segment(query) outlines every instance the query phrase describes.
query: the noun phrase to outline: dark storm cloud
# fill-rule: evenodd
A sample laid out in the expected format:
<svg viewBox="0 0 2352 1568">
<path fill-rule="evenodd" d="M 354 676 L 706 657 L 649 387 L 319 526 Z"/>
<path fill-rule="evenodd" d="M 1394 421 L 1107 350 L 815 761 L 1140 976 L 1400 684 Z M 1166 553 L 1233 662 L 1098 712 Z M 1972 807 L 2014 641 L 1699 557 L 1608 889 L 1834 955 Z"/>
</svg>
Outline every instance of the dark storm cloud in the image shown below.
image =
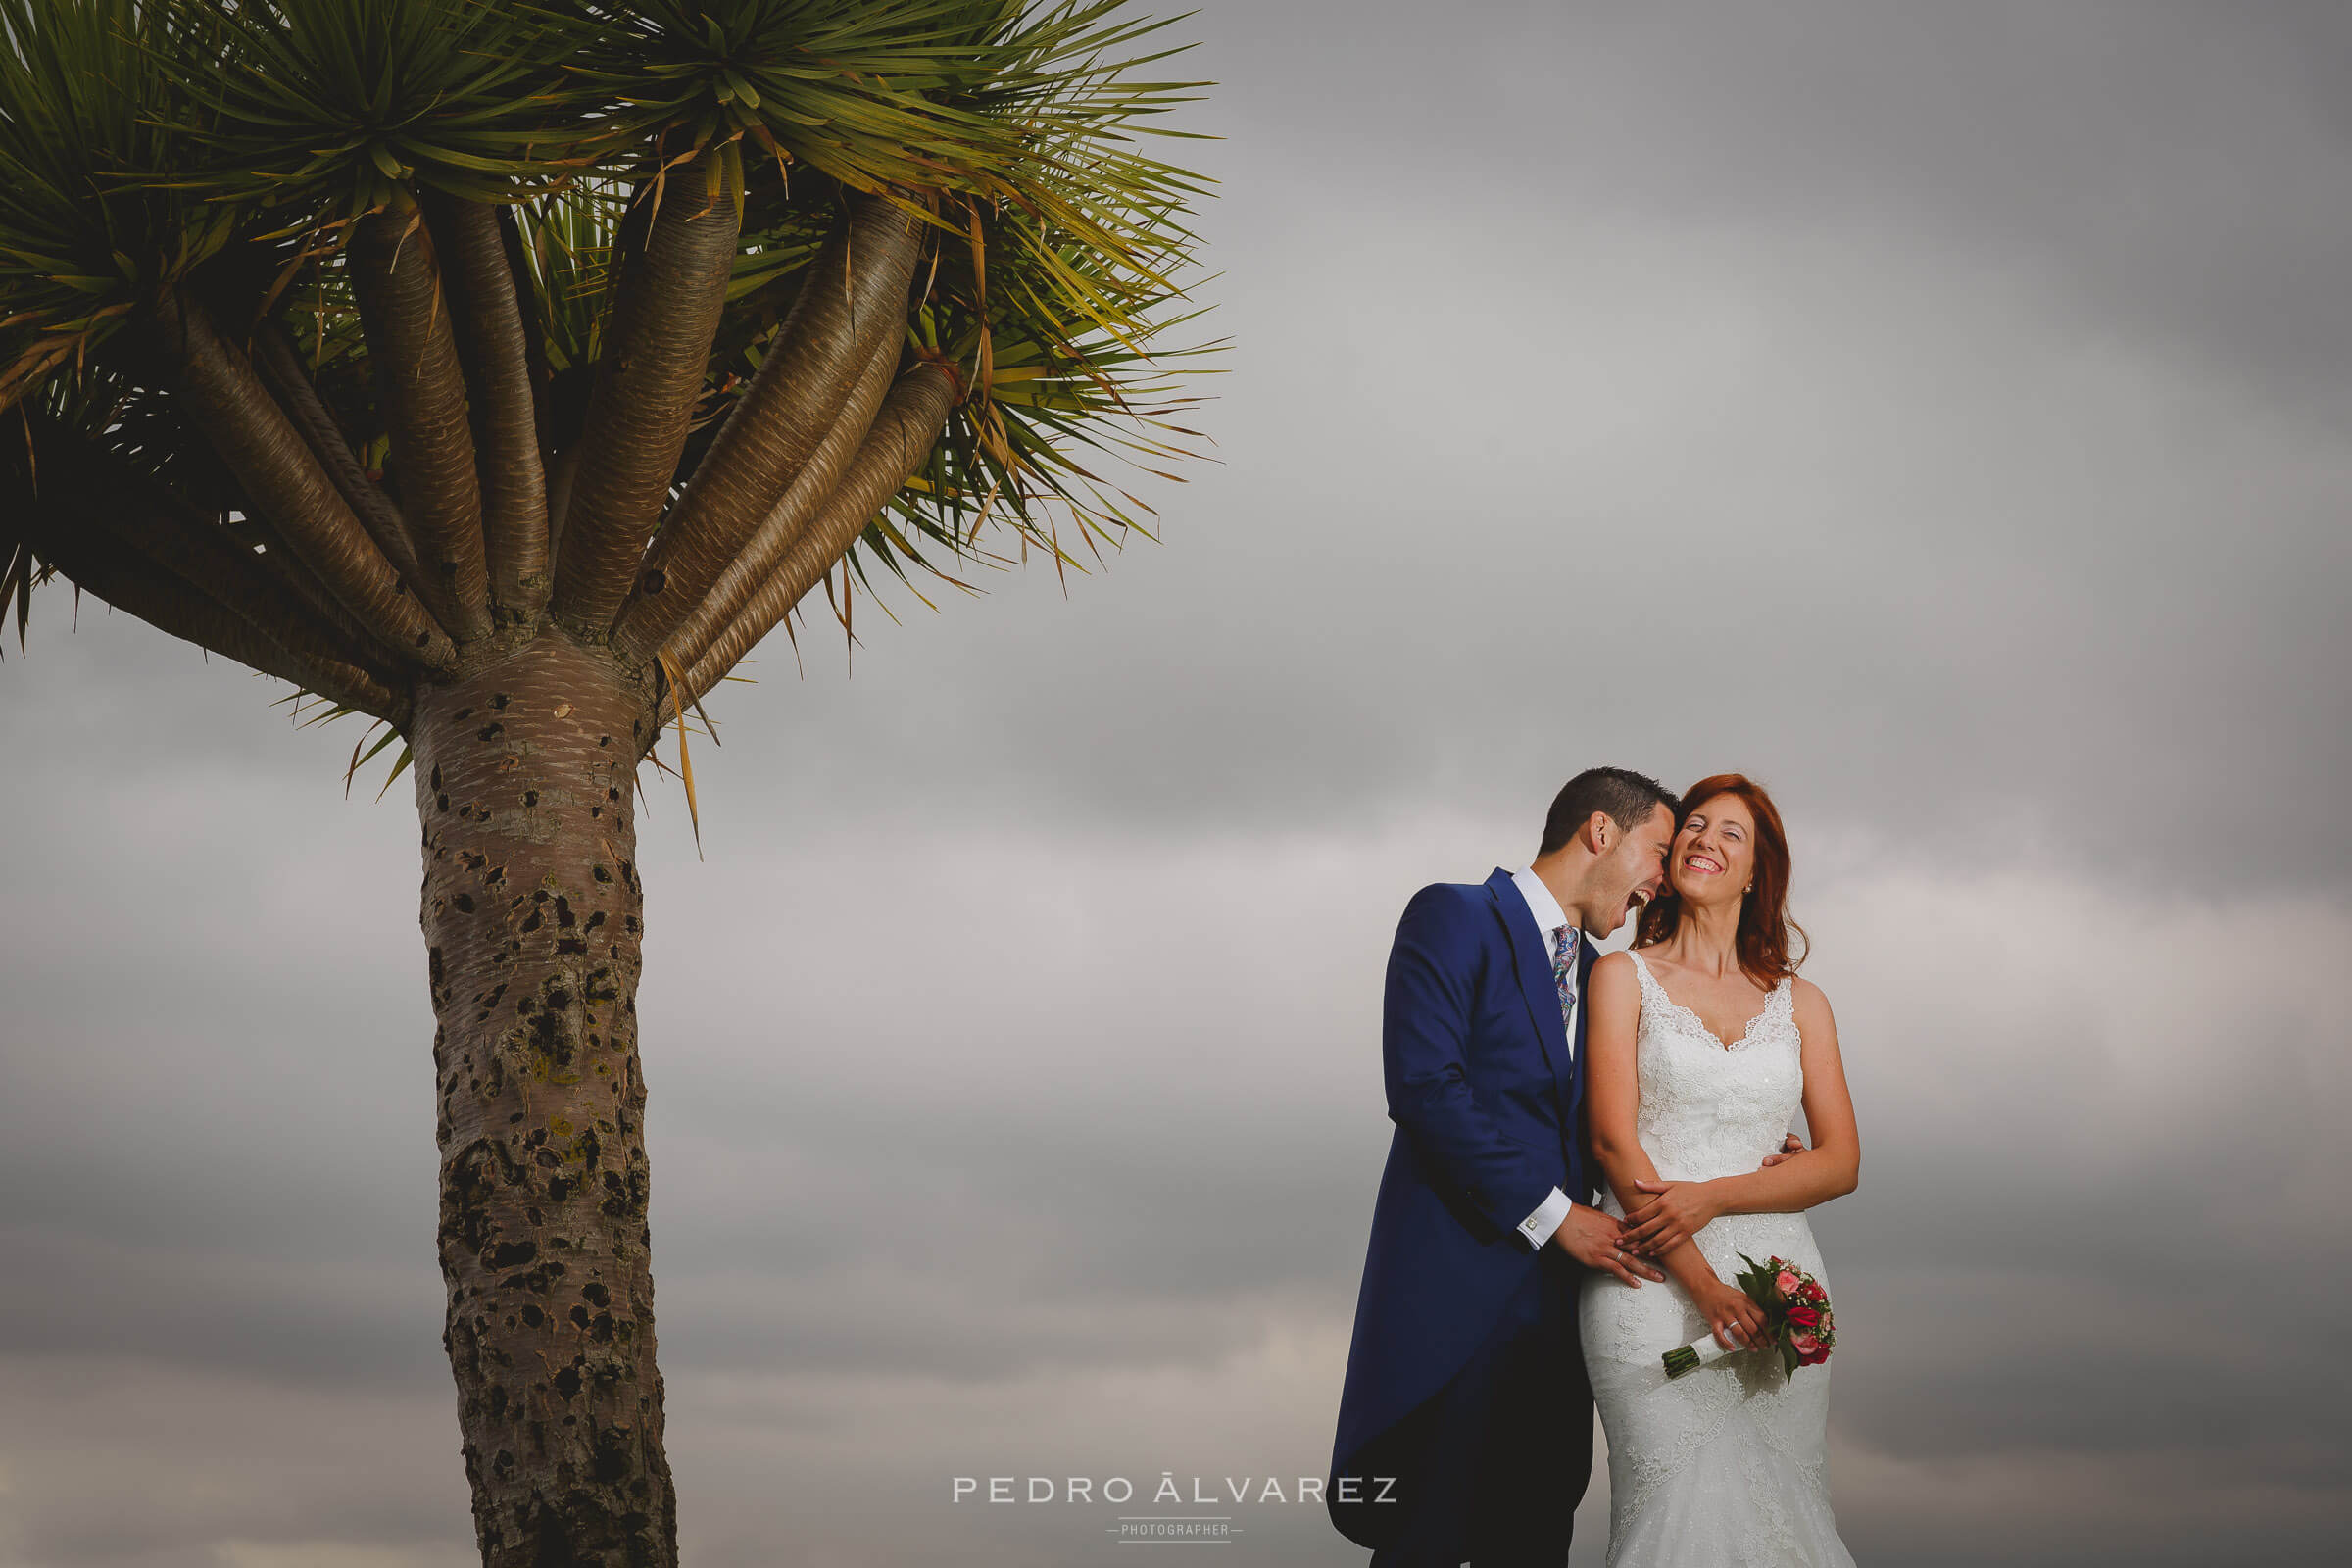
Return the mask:
<svg viewBox="0 0 2352 1568">
<path fill-rule="evenodd" d="M 2307 1358 L 2347 1289 L 2345 1034 L 2331 977 L 2352 932 L 2337 781 L 2346 766 L 2346 267 L 2352 232 L 2345 24 L 2323 8 L 2122 6 L 1588 7 L 1221 4 L 1196 19 L 1223 198 L 1203 219 L 1233 368 L 1200 416 L 1223 460 L 1160 500 L 1166 536 L 1061 589 L 1040 568 L 892 625 L 861 606 L 855 678 L 823 622 L 713 701 L 725 746 L 696 755 L 708 862 L 697 862 L 676 788 L 646 769 L 648 1124 L 662 1341 L 689 1563 L 1097 1562 L 1093 1517 L 951 1508 L 949 1475 L 1320 1471 L 1387 1128 L 1376 1074 L 1378 970 L 1411 889 L 1522 861 L 1559 778 L 1603 757 L 1684 781 L 1730 762 L 1770 778 L 1797 835 L 1799 900 L 1843 1034 L 1866 1144 L 1863 1188 L 1817 1218 L 1841 1310 L 1832 1471 L 1847 1540 L 1874 1564 L 2327 1561 L 2352 1495 L 2339 1360 Z M 339 796 L 354 726 L 297 732 L 263 705 L 280 689 L 187 650 L 61 591 L 36 603 L 31 660 L 0 668 L 0 748 L 12 760 L 0 1036 L 0 1568 L 441 1568 L 469 1559 L 433 1248 L 435 1159 L 410 779 L 370 805 L 390 753 Z M 1310 1508 L 1248 1520 L 1263 1562 L 1358 1563 Z M 1601 1485 L 1582 1510 L 1577 1564 L 1599 1561 Z"/>
<path fill-rule="evenodd" d="M 1372 1066 L 1376 972 L 1401 894 L 1509 834 L 1507 820 L 1431 814 L 1410 829 L 1194 840 L 955 829 L 867 817 L 853 828 L 731 819 L 720 855 L 695 867 L 666 825 L 648 834 L 661 948 L 644 994 L 664 1358 L 679 1471 L 701 1487 L 694 1529 L 736 1544 L 712 1561 L 762 1561 L 756 1544 L 786 1506 L 812 1561 L 1088 1560 L 1062 1516 L 978 1522 L 931 1505 L 956 1473 L 1100 1473 L 1194 1464 L 1206 1473 L 1313 1472 L 1323 1455 L 1374 1176 L 1386 1145 Z M 2348 1449 L 2311 1393 L 2309 1302 L 2341 1298 L 2346 1222 L 2328 1199 L 2347 1175 L 2335 1130 L 2352 1105 L 2324 956 L 2352 939 L 2352 917 L 2328 901 L 2151 902 L 2038 870 L 1967 872 L 1811 834 L 1813 969 L 1838 1006 L 1867 1154 L 1863 1189 L 1818 1219 L 1848 1334 L 1837 1367 L 1840 1516 L 1877 1560 L 2027 1559 L 2098 1521 L 2119 1560 L 2193 1560 L 2182 1542 L 2278 1544 L 2278 1561 L 2341 1514 Z M 10 1366 L 121 1365 L 170 1391 L 194 1378 L 276 1413 L 217 1440 L 259 1464 L 275 1425 L 327 1416 L 362 1403 L 396 1417 L 430 1452 L 449 1448 L 430 1206 L 421 999 L 405 998 L 412 956 L 398 944 L 319 962 L 301 908 L 253 891 L 301 884 L 303 851 L 340 824 L 354 834 L 346 875 L 389 883 L 412 849 L 399 811 L 277 800 L 284 842 L 193 844 L 168 861 L 196 884 L 232 886 L 260 912 L 239 934 L 197 943 L 220 1022 L 207 1031 L 104 990 L 64 918 L 13 918 L 24 1007 L 93 1020 L 57 1055 L 11 1055 L 9 1078 L 38 1090 L 10 1120 L 15 1273 L 4 1306 Z M 409 1538 L 355 1523 L 359 1499 L 232 1527 L 375 1544 Z M 1251 1515 L 1268 1561 L 1346 1562 L 1345 1549 L 1271 1508 Z M 171 955 L 170 919 L 135 903 L 104 911 L 120 947 Z M 2038 1522 L 1942 1519 L 1932 1493 L 1964 1473 L 1971 1492 Z M 229 1531 L 218 1513 L 162 1504 L 106 1532 Z M 167 763 L 132 769 L 109 804 L 170 800 L 181 790 Z M 25 1508 L 29 1527 L 50 1541 L 92 1529 L 63 1499 Z M 291 955 L 384 1004 L 346 1018 Z M 2159 1472 L 2171 1501 L 2160 1520 L 2109 1519 Z M 429 1515 L 428 1465 L 370 1504 Z M 199 1450 L 147 1439 L 137 1462 L 185 1477 Z M 293 1111 L 330 1101 L 342 1107 L 332 1136 L 295 1134 Z M 70 1062 L 111 1040 L 111 1092 Z M 55 1561 L 182 1563 L 101 1551 L 94 1538 Z M 2070 937 L 2062 946 L 2018 920 L 2025 909 Z M 316 1417 L 285 1414 L 293 1390 L 319 1401 Z M 2250 1004 L 2239 976 L 2278 976 Z"/>
<path fill-rule="evenodd" d="M 1224 6 L 1189 24 L 1219 86 L 1190 120 L 1231 139 L 1180 146 L 1224 180 L 1208 215 L 1217 329 L 1238 342 L 1198 419 L 1220 443 L 1187 487 L 1149 486 L 1169 512 L 1161 546 L 1138 541 L 1092 577 L 969 572 L 990 594 L 931 612 L 900 591 L 901 627 L 865 609 L 854 681 L 821 611 L 795 653 L 779 638 L 712 704 L 732 748 L 710 759 L 760 781 L 760 808 L 822 815 L 960 800 L 985 780 L 999 814 L 1170 830 L 1385 819 L 1437 795 L 1484 809 L 1519 808 L 1596 757 L 1652 768 L 1676 784 L 1730 763 L 1769 777 L 1793 805 L 1972 854 L 2043 853 L 2158 886 L 2343 886 L 2352 834 L 2224 828 L 2266 802 L 2284 823 L 2317 820 L 2352 764 L 2352 636 L 2337 610 L 2352 563 L 2343 517 L 2352 366 L 2337 287 L 2352 257 L 2352 177 L 2341 24 L 2315 7 L 1475 7 L 1435 28 L 1418 6 Z"/>
<path fill-rule="evenodd" d="M 2342 884 L 2348 841 L 2213 834 L 2203 813 L 2261 799 L 2294 819 L 2325 809 L 2352 759 L 2340 591 L 2352 564 L 2340 508 L 2352 471 L 2340 431 L 2352 390 L 2336 290 L 2352 246 L 2352 147 L 2323 91 L 2325 43 L 2292 31 L 2298 14 L 2140 7 L 1543 8 L 1452 12 L 1442 38 L 1419 8 L 1231 8 L 1203 19 L 1216 120 L 1237 139 L 1198 154 L 1228 181 L 1214 213 L 1220 325 L 1240 341 L 1205 417 L 1222 459 L 1173 495 L 1165 547 L 1138 544 L 1068 596 L 1039 574 L 869 636 L 850 685 L 825 628 L 805 641 L 806 685 L 781 646 L 723 704 L 750 745 L 792 745 L 794 787 L 861 801 L 875 781 L 784 739 L 803 724 L 887 747 L 906 783 L 985 767 L 1034 811 L 1156 821 L 1375 820 L 1436 792 L 1492 808 L 1532 799 L 1595 756 L 1650 766 L 1677 781 L 1736 761 L 1825 809 L 1976 853 L 2036 835 L 2058 853 L 2154 882 Z"/>
</svg>

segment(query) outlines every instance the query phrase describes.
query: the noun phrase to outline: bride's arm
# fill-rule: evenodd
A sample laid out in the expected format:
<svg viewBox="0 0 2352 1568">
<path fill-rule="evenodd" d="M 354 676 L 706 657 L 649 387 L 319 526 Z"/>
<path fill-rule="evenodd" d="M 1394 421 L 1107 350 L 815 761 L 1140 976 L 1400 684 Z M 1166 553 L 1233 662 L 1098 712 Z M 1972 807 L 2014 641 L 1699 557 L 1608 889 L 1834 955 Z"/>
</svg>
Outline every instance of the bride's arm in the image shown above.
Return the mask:
<svg viewBox="0 0 2352 1568">
<path fill-rule="evenodd" d="M 1585 1107 L 1592 1150 L 1606 1182 L 1628 1213 L 1647 1200 L 1636 1184 L 1656 1181 L 1656 1169 L 1638 1138 L 1639 1088 L 1636 1041 L 1642 993 L 1630 957 L 1621 953 L 1606 955 L 1593 965 L 1588 983 Z M 1680 1246 L 1647 1254 L 1695 1297 L 1720 1281 L 1695 1245 L 1685 1236 Z"/>
<path fill-rule="evenodd" d="M 1856 1190 L 1859 1161 L 1858 1130 L 1841 1061 L 1835 1021 L 1825 995 L 1812 982 L 1795 980 L 1794 1014 L 1799 1033 L 1804 1083 L 1803 1109 L 1815 1145 L 1764 1169 L 1705 1182 L 1660 1183 L 1651 1178 L 1636 1191 L 1639 1203 L 1626 1202 L 1629 1241 L 1654 1256 L 1683 1246 L 1695 1231 L 1721 1213 L 1798 1212 Z"/>
</svg>

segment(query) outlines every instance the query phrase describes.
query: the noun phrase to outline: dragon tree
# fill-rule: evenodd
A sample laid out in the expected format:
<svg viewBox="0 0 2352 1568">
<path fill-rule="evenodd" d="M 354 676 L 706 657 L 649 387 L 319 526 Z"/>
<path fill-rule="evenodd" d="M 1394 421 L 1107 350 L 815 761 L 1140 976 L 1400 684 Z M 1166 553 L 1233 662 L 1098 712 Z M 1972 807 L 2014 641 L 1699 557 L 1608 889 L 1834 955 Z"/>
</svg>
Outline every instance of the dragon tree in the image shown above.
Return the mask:
<svg viewBox="0 0 2352 1568">
<path fill-rule="evenodd" d="M 1160 471 L 1195 443 L 1177 424 L 1190 348 L 1158 341 L 1181 321 L 1201 180 L 1148 151 L 1195 83 L 1154 79 L 1163 23 L 1095 0 L 0 0 L 0 606 L 24 632 L 34 591 L 56 580 L 283 683 L 300 721 L 367 720 L 344 776 L 397 742 L 420 818 L 448 1349 L 481 1560 L 490 1565 L 674 1564 L 676 1528 L 655 1340 L 636 993 L 644 914 L 632 821 L 639 769 L 673 732 L 691 805 L 688 732 L 709 732 L 702 700 L 806 601 L 842 619 L 884 578 L 913 592 L 1038 556 L 1063 570 L 1152 523 L 1118 475 Z"/>
</svg>

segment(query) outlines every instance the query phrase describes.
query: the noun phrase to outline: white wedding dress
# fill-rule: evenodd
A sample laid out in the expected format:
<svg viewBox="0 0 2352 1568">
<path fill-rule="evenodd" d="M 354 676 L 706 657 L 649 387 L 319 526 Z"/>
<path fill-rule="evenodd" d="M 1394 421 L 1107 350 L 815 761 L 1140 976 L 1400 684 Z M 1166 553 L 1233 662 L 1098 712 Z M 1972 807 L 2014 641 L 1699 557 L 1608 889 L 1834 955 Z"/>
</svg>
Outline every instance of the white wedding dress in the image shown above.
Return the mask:
<svg viewBox="0 0 2352 1568">
<path fill-rule="evenodd" d="M 1684 1287 L 1671 1281 L 1633 1288 L 1596 1269 L 1581 1285 L 1580 1329 L 1585 1360 L 1607 1439 L 1611 1505 L 1608 1568 L 1846 1568 L 1854 1561 L 1838 1535 L 1825 1479 L 1829 1362 L 1785 1375 L 1777 1353 L 1737 1352 L 1669 1382 L 1661 1353 L 1709 1333 Z M 1673 1002 L 1636 952 L 1642 994 L 1638 1038 L 1639 1140 L 1663 1180 L 1701 1180 L 1749 1172 L 1780 1146 L 1800 1106 L 1803 1078 L 1791 980 L 1782 980 L 1740 1039 L 1727 1049 L 1691 1011 Z M 1696 1233 L 1700 1252 L 1726 1282 L 1743 1267 L 1739 1256 L 1786 1258 L 1814 1274 L 1837 1301 L 1804 1213 L 1725 1214 Z M 1615 1217 L 1625 1212 L 1610 1192 L 1599 1206 Z"/>
</svg>

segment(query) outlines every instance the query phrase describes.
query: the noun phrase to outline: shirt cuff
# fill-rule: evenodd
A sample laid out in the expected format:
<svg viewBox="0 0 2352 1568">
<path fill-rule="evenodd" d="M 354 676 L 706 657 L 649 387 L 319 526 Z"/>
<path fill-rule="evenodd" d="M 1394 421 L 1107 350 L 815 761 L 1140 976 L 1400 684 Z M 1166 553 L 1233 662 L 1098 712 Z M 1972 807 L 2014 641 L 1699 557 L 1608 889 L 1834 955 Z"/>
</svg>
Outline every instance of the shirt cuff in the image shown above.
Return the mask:
<svg viewBox="0 0 2352 1568">
<path fill-rule="evenodd" d="M 1517 1229 L 1532 1250 L 1539 1250 L 1547 1243 L 1568 1215 L 1573 1205 L 1570 1200 L 1555 1186 L 1545 1200 Z"/>
</svg>

